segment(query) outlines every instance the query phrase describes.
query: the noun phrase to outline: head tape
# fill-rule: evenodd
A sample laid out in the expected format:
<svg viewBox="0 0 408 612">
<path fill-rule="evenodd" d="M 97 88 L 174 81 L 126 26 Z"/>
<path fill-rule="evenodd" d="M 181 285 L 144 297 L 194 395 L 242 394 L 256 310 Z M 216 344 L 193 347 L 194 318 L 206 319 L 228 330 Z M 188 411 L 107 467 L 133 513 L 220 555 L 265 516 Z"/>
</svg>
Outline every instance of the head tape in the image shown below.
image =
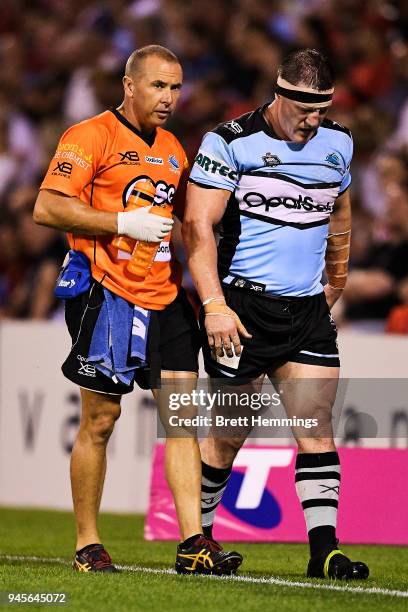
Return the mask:
<svg viewBox="0 0 408 612">
<path fill-rule="evenodd" d="M 304 86 L 294 85 L 284 79 L 280 76 L 278 76 L 277 83 L 275 90 L 276 93 L 286 98 L 302 103 L 303 105 L 315 108 L 322 108 L 330 106 L 332 102 L 334 87 L 327 90 L 318 90 Z"/>
</svg>

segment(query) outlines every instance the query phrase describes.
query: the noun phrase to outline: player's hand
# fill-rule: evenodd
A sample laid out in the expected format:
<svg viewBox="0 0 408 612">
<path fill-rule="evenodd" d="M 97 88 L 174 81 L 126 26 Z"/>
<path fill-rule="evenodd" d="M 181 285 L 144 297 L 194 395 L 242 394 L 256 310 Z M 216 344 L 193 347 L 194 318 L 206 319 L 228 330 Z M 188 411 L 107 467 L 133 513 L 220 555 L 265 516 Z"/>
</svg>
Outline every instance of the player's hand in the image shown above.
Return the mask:
<svg viewBox="0 0 408 612">
<path fill-rule="evenodd" d="M 332 287 L 328 284 L 327 283 L 324 287 L 324 291 L 327 303 L 329 307 L 330 310 L 341 296 L 343 291 L 342 289 L 337 289 Z"/>
<path fill-rule="evenodd" d="M 241 354 L 241 347 L 240 336 L 247 338 L 253 337 L 247 330 L 236 313 L 223 302 L 217 301 L 205 305 L 205 324 L 210 348 L 216 355 L 222 357 L 225 352 L 228 357 L 232 357 L 234 354 L 238 356 Z"/>
<path fill-rule="evenodd" d="M 160 242 L 168 235 L 172 228 L 174 221 L 171 219 L 150 213 L 151 206 L 147 206 L 136 210 L 121 212 L 118 213 L 118 235 L 125 235 L 137 240 L 149 242 Z"/>
</svg>

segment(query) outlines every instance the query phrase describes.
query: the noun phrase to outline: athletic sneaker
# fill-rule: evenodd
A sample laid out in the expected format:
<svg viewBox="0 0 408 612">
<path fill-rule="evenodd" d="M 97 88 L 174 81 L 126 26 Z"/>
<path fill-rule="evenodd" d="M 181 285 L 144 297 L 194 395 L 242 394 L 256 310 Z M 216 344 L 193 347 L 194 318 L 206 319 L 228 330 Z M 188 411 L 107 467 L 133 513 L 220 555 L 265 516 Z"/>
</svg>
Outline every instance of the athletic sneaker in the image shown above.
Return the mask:
<svg viewBox="0 0 408 612">
<path fill-rule="evenodd" d="M 106 572 L 111 573 L 120 571 L 112 564 L 111 557 L 104 548 L 102 544 L 95 544 L 85 548 L 76 553 L 73 564 L 73 569 L 80 572 Z"/>
<path fill-rule="evenodd" d="M 311 558 L 308 565 L 307 573 L 307 577 L 326 578 L 341 580 L 362 580 L 367 579 L 369 572 L 367 565 L 359 561 L 352 561 L 343 554 L 341 550 L 337 549 L 332 551 L 325 557 L 321 557 Z"/>
<path fill-rule="evenodd" d="M 220 544 L 214 540 L 206 537 L 201 534 L 187 546 L 183 543 L 179 544 L 177 548 L 176 562 L 175 567 L 178 574 L 204 574 L 227 575 L 234 574 L 243 561 L 243 557 L 238 552 L 230 552 L 224 551 Z"/>
</svg>

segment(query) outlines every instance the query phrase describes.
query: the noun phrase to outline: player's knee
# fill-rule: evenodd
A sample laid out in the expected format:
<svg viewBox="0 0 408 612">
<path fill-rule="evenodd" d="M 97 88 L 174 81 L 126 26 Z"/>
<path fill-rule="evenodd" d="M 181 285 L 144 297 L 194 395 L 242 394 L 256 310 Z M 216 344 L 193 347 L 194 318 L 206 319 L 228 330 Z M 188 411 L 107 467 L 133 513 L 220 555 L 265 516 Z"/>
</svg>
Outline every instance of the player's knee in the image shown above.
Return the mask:
<svg viewBox="0 0 408 612">
<path fill-rule="evenodd" d="M 236 455 L 244 442 L 246 438 L 236 438 L 230 437 L 228 438 L 221 438 L 216 440 L 215 447 L 215 451 L 216 459 L 218 467 L 226 468 L 232 465 Z"/>
<path fill-rule="evenodd" d="M 94 443 L 98 444 L 99 443 L 103 444 L 108 441 L 113 431 L 116 421 L 120 415 L 120 405 L 113 404 L 96 411 L 91 415 L 89 417 L 83 425 L 83 427 Z"/>
<path fill-rule="evenodd" d="M 332 438 L 332 401 L 328 399 L 327 401 L 320 397 L 320 401 L 311 407 L 305 408 L 300 416 L 305 423 L 307 423 L 307 430 L 300 429 L 297 433 L 296 437 L 319 438 Z"/>
<path fill-rule="evenodd" d="M 113 414 L 109 413 L 99 414 L 95 419 L 91 419 L 88 430 L 92 438 L 95 443 L 100 443 L 107 442 L 112 434 L 117 417 Z"/>
</svg>

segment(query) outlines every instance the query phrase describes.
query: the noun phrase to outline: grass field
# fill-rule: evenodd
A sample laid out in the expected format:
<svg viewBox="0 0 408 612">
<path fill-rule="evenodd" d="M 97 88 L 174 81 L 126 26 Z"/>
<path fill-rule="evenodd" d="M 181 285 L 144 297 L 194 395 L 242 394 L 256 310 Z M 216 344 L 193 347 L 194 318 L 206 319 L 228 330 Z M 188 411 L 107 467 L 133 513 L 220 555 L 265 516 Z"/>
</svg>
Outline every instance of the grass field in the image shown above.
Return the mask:
<svg viewBox="0 0 408 612">
<path fill-rule="evenodd" d="M 120 611 L 144 610 L 155 611 L 214 611 L 231 609 L 235 612 L 256 610 L 297 611 L 387 611 L 408 610 L 408 548 L 363 546 L 345 547 L 352 558 L 366 561 L 372 573 L 368 581 L 349 584 L 307 580 L 304 576 L 308 552 L 306 546 L 293 544 L 238 544 L 234 547 L 245 555 L 244 564 L 238 578 L 189 577 L 177 576 L 172 572 L 175 550 L 175 543 L 147 542 L 143 541 L 143 517 L 127 515 L 102 515 L 100 525 L 104 543 L 116 563 L 126 567 L 122 573 L 113 575 L 76 574 L 71 569 L 74 522 L 70 513 L 10 509 L 0 508 L 0 591 L 21 592 L 67 592 L 69 599 L 68 603 L 58 608 L 75 610 Z M 45 607 L 32 604 L 19 604 L 19 608 L 38 610 Z"/>
</svg>

